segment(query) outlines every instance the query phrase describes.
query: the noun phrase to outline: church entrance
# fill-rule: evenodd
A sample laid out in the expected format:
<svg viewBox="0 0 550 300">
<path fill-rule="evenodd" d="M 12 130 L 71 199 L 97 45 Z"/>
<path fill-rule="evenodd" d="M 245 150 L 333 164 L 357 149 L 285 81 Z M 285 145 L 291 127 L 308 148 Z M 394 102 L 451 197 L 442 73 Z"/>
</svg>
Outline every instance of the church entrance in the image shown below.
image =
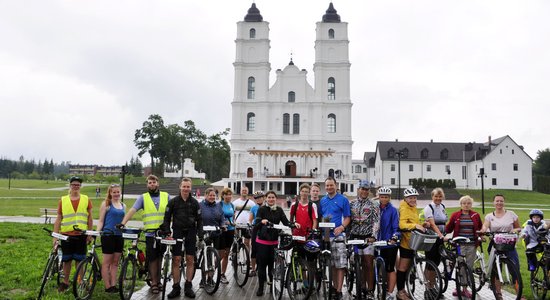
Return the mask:
<svg viewBox="0 0 550 300">
<path fill-rule="evenodd" d="M 293 161 L 287 161 L 285 165 L 285 177 L 295 177 L 296 175 L 296 163 Z"/>
<path fill-rule="evenodd" d="M 253 176 L 253 168 L 250 168 L 250 166 L 247 170 L 247 176 L 248 178 L 252 178 Z"/>
</svg>

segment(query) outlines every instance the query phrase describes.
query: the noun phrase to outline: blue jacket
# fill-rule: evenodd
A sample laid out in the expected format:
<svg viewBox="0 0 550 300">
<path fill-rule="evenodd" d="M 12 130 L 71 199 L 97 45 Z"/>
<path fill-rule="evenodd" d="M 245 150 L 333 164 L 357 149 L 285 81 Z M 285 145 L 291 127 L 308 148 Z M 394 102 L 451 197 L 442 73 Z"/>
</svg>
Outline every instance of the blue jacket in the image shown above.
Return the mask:
<svg viewBox="0 0 550 300">
<path fill-rule="evenodd" d="M 388 240 L 395 236 L 400 237 L 399 224 L 399 216 L 398 211 L 390 202 L 385 208 L 380 207 L 380 229 L 378 235 L 378 240 Z"/>
<path fill-rule="evenodd" d="M 224 225 L 224 215 L 222 209 L 221 203 L 217 203 L 215 202 L 211 204 L 204 200 L 200 202 L 200 208 L 202 212 L 202 217 L 203 225 L 216 226 L 220 227 Z"/>
</svg>

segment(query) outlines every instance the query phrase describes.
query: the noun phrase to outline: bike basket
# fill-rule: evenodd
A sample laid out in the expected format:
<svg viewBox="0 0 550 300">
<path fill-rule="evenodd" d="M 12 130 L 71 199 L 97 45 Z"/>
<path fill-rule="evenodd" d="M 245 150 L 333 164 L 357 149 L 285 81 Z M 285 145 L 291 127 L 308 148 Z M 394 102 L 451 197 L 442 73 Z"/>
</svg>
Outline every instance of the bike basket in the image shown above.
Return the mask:
<svg viewBox="0 0 550 300">
<path fill-rule="evenodd" d="M 438 238 L 437 234 L 433 232 L 428 231 L 427 233 L 422 233 L 416 230 L 411 232 L 411 237 L 409 241 L 409 245 L 410 249 L 417 251 L 428 251 L 432 249 Z"/>
<path fill-rule="evenodd" d="M 286 234 L 280 236 L 279 247 L 277 248 L 284 250 L 290 250 L 293 246 L 294 242 L 292 236 L 293 235 L 286 235 Z"/>
<path fill-rule="evenodd" d="M 516 243 L 517 239 L 517 235 L 515 234 L 502 233 L 498 234 L 495 234 L 493 238 L 494 245 L 496 250 L 501 251 L 509 251 L 514 250 Z"/>
</svg>

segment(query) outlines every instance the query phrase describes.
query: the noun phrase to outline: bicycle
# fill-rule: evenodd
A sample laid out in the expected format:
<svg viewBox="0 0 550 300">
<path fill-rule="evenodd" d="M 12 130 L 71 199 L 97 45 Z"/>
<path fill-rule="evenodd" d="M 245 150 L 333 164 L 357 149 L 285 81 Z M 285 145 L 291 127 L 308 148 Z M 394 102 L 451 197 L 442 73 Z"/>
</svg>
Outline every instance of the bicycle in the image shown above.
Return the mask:
<svg viewBox="0 0 550 300">
<path fill-rule="evenodd" d="M 487 270 L 485 259 L 485 254 L 484 254 L 482 245 L 481 244 L 478 250 L 476 250 L 476 258 L 474 261 L 474 263 L 472 271 L 474 279 L 474 283 L 476 290 L 476 292 L 479 292 L 488 280 L 488 277 L 486 273 L 486 268 Z"/>
<path fill-rule="evenodd" d="M 87 230 L 81 230 L 75 227 L 75 231 L 79 231 L 83 235 L 92 236 L 92 245 L 85 259 L 84 259 L 77 265 L 72 284 L 73 288 L 73 294 L 76 298 L 74 299 L 83 300 L 91 299 L 97 281 L 101 280 L 101 262 L 96 252 L 96 248 L 100 248 L 102 246 L 97 244 L 97 237 L 104 235 L 109 235 L 114 234 L 112 230 L 99 231 Z"/>
<path fill-rule="evenodd" d="M 442 258 L 442 263 L 444 267 L 443 272 L 443 284 L 442 292 L 446 291 L 449 281 L 454 280 L 456 284 L 456 291 L 458 299 L 468 298 L 474 300 L 476 297 L 476 285 L 475 287 L 473 272 L 466 262 L 466 258 L 461 251 L 461 245 L 465 243 L 472 243 L 469 238 L 463 237 L 456 237 L 448 241 L 445 244 L 441 245 L 439 250 Z M 471 291 L 471 295 L 464 294 L 464 289 L 468 289 Z"/>
<path fill-rule="evenodd" d="M 53 237 L 58 239 L 58 241 L 53 245 L 51 250 L 42 276 L 40 289 L 38 295 L 37 299 L 40 300 L 46 289 L 47 282 L 55 279 L 55 288 L 59 285 L 62 280 L 64 276 L 63 272 L 62 253 L 59 240 L 67 240 L 70 237 L 68 236 L 56 233 L 49 229 L 42 228 L 47 232 Z"/>
<path fill-rule="evenodd" d="M 331 257 L 330 234 L 330 230 L 336 227 L 334 222 L 319 222 L 318 227 L 322 229 L 323 231 L 322 245 L 320 254 L 318 258 L 318 268 L 316 273 L 317 285 L 317 291 L 321 290 L 321 295 L 324 300 L 329 300 L 333 297 L 332 280 Z"/>
<path fill-rule="evenodd" d="M 386 299 L 387 289 L 387 276 L 385 262 L 380 253 L 381 247 L 386 247 L 392 244 L 387 241 L 369 241 L 369 239 L 351 239 L 346 242 L 348 246 L 349 256 L 350 265 L 348 271 L 348 277 L 352 277 L 348 281 L 348 293 L 356 299 L 360 300 L 362 299 L 366 299 L 366 295 L 363 295 L 362 284 L 366 279 L 362 277 L 363 261 L 363 256 L 358 254 L 354 246 L 365 247 L 373 245 L 375 253 L 375 256 L 373 261 L 375 293 L 374 295 L 375 299 L 384 300 Z M 355 294 L 353 291 L 355 285 Z"/>
<path fill-rule="evenodd" d="M 489 275 L 490 288 L 493 292 L 495 299 L 499 300 L 503 298 L 501 291 L 503 289 L 508 291 L 516 295 L 516 299 L 520 300 L 522 295 L 523 285 L 521 275 L 519 271 L 519 267 L 507 256 L 507 252 L 514 249 L 517 238 L 517 234 L 513 233 L 494 232 L 481 233 L 490 237 L 493 245 L 489 257 L 489 262 L 485 274 Z"/>
<path fill-rule="evenodd" d="M 539 237 L 539 243 L 542 247 L 540 249 L 536 249 L 535 252 L 540 257 L 537 262 L 534 270 L 531 271 L 530 275 L 530 280 L 531 290 L 535 299 L 537 300 L 541 299 L 545 299 L 547 293 L 550 288 L 550 278 L 549 276 L 550 266 L 548 263 L 550 260 L 550 245 L 548 245 L 548 239 L 545 237 Z"/>
<path fill-rule="evenodd" d="M 284 233 L 279 233 L 279 243 L 277 249 L 275 249 L 275 256 L 273 269 L 272 288 L 272 292 L 273 300 L 281 300 L 286 285 L 285 282 L 285 277 L 289 259 L 288 255 L 288 251 L 293 248 L 293 244 L 292 235 Z M 270 223 L 267 225 L 272 228 L 279 229 L 284 229 L 283 225 L 274 225 Z"/>
<path fill-rule="evenodd" d="M 233 271 L 233 275 L 235 280 L 239 287 L 243 287 L 247 282 L 249 277 L 250 267 L 250 255 L 247 247 L 244 242 L 244 238 L 242 234 L 242 230 L 250 230 L 251 225 L 244 223 L 236 223 L 235 226 L 235 230 L 234 239 L 230 249 L 230 258 L 232 262 Z"/>
<path fill-rule="evenodd" d="M 423 234 L 416 230 L 412 230 L 412 235 L 409 244 L 410 248 L 415 251 L 411 266 L 408 269 L 406 273 L 406 289 L 410 296 L 415 300 L 425 300 L 423 299 L 434 300 L 439 299 L 442 293 L 442 277 L 438 268 L 434 263 L 418 253 L 420 251 L 429 251 L 436 241 L 437 237 L 435 233 Z M 432 272 L 431 276 L 426 275 Z"/>
<path fill-rule="evenodd" d="M 290 263 L 288 264 L 285 279 L 285 285 L 290 298 L 293 300 L 304 300 L 309 298 L 314 288 L 314 280 L 315 268 L 312 262 L 307 260 L 307 257 L 300 257 L 299 252 L 295 247 L 302 247 L 303 251 L 307 251 L 303 247 L 307 239 L 303 236 L 297 236 L 293 235 L 292 239 L 295 243 L 292 248 L 292 253 L 290 257 Z"/>
<path fill-rule="evenodd" d="M 201 269 L 201 285 L 208 294 L 211 295 L 217 291 L 219 287 L 221 275 L 221 259 L 217 251 L 213 245 L 213 241 L 211 235 L 214 232 L 220 232 L 220 228 L 216 226 L 203 226 L 204 236 L 204 242 L 202 249 L 198 255 L 198 259 L 196 261 L 194 270 Z"/>
<path fill-rule="evenodd" d="M 180 280 L 185 277 L 185 270 L 186 266 L 185 257 L 185 237 L 179 239 L 175 239 L 167 236 L 169 232 L 163 232 L 157 229 L 157 233 L 155 237 L 156 240 L 167 247 L 162 257 L 161 266 L 161 272 L 162 288 L 161 299 L 164 300 L 166 295 L 166 288 L 168 284 L 172 279 L 172 260 L 173 256 L 171 250 L 174 245 L 179 242 L 181 243 L 182 251 L 182 257 L 180 265 Z"/>
<path fill-rule="evenodd" d="M 122 259 L 119 277 L 119 293 L 122 300 L 129 300 L 133 294 L 137 277 L 145 275 L 146 281 L 149 286 L 152 284 L 148 275 L 148 268 L 143 251 L 138 248 L 138 243 L 143 241 L 138 239 L 143 230 L 136 228 L 122 228 L 122 238 L 131 241 L 131 246 L 127 249 L 126 254 Z M 155 230 L 145 230 L 147 231 L 153 231 Z"/>
</svg>

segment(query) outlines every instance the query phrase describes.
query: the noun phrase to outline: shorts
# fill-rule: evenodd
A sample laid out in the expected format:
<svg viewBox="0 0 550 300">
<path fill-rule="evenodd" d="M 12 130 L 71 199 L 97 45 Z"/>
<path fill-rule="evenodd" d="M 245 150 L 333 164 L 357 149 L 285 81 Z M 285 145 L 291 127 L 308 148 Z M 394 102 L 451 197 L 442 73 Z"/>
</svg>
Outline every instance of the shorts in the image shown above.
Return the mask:
<svg viewBox="0 0 550 300">
<path fill-rule="evenodd" d="M 374 245 L 368 245 L 368 246 L 363 248 L 361 247 L 355 246 L 355 252 L 359 254 L 360 255 L 369 255 L 374 256 Z"/>
<path fill-rule="evenodd" d="M 338 269 L 346 268 L 347 266 L 348 259 L 347 252 L 347 248 L 345 243 L 342 239 L 342 241 L 335 242 L 335 238 L 331 237 L 331 266 L 332 266 Z"/>
<path fill-rule="evenodd" d="M 162 256 L 166 249 L 166 245 L 162 244 L 158 241 L 156 241 L 154 236 L 147 236 L 146 239 L 146 257 L 148 262 L 154 261 Z"/>
<path fill-rule="evenodd" d="M 382 248 L 380 251 L 380 255 L 384 260 L 385 264 L 386 272 L 390 273 L 395 271 L 395 266 L 397 254 L 398 246 L 394 247 Z"/>
<path fill-rule="evenodd" d="M 79 235 L 77 236 L 72 236 L 66 241 L 61 240 L 61 248 L 63 253 L 62 257 L 62 261 L 65 262 L 73 260 L 80 261 L 85 259 L 87 250 L 87 235 Z"/>
<path fill-rule="evenodd" d="M 241 231 L 241 236 L 246 239 L 250 239 L 251 237 L 251 235 L 250 230 L 242 228 L 238 228 L 240 229 L 236 229 Z"/>
<path fill-rule="evenodd" d="M 110 236 L 102 236 L 101 239 L 102 249 L 102 253 L 105 254 L 122 253 L 124 242 L 122 236 L 108 235 Z"/>
<path fill-rule="evenodd" d="M 438 238 L 435 243 L 429 251 L 425 251 L 425 255 L 426 259 L 432 261 L 437 266 L 440 264 L 441 260 L 441 255 L 439 251 L 440 245 L 444 244 L 443 243 L 443 240 Z"/>
<path fill-rule="evenodd" d="M 231 246 L 233 242 L 235 231 L 233 230 L 223 231 L 220 237 L 220 240 L 219 249 L 229 249 Z"/>
<path fill-rule="evenodd" d="M 190 229 L 190 230 L 179 232 L 174 231 L 173 235 L 174 239 L 180 239 L 185 237 L 184 244 L 185 255 L 189 255 L 194 256 L 196 252 L 196 247 L 197 239 L 196 234 L 196 229 Z M 178 242 L 172 246 L 172 254 L 175 256 L 182 256 L 182 242 Z"/>
<path fill-rule="evenodd" d="M 400 246 L 399 247 L 399 254 L 400 258 L 410 259 L 414 258 L 415 254 L 415 251 L 411 249 L 407 249 Z"/>
</svg>

